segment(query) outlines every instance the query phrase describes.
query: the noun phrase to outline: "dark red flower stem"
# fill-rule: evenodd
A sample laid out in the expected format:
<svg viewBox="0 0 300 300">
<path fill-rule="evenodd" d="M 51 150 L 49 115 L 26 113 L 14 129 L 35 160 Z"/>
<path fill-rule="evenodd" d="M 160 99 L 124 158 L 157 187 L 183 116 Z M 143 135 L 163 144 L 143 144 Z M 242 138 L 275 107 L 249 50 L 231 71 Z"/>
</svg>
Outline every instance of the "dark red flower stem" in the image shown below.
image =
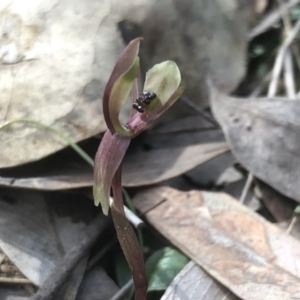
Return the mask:
<svg viewBox="0 0 300 300">
<path fill-rule="evenodd" d="M 127 219 L 125 215 L 123 204 L 123 199 L 121 187 L 121 166 L 120 166 L 114 176 L 112 183 L 112 188 L 114 200 L 113 204 L 111 206 L 111 211 L 114 224 L 117 234 L 119 242 L 128 264 L 132 273 L 135 289 L 135 300 L 146 300 L 148 283 L 142 254 L 136 235 L 132 227 Z"/>
</svg>

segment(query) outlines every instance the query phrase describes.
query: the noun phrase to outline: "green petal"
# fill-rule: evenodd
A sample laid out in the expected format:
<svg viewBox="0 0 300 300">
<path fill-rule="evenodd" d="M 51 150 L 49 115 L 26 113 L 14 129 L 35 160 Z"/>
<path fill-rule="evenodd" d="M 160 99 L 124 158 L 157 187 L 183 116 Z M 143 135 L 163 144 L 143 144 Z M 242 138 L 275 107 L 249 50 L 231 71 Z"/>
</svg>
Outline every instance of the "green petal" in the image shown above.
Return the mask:
<svg viewBox="0 0 300 300">
<path fill-rule="evenodd" d="M 125 75 L 129 72 L 131 76 L 133 70 L 132 69 L 135 64 L 136 66 L 137 60 L 136 60 L 139 50 L 140 42 L 142 38 L 136 38 L 128 44 L 128 45 L 121 54 L 106 85 L 103 96 L 103 112 L 106 123 L 109 130 L 113 133 L 117 132 L 116 131 L 112 122 L 110 110 L 112 106 L 109 103 L 111 99 L 111 94 L 115 84 Z M 115 102 L 114 106 L 121 105 L 127 99 L 124 97 L 120 100 L 120 104 Z M 121 107 L 116 107 L 117 111 L 120 111 Z"/>
<path fill-rule="evenodd" d="M 130 130 L 126 128 L 120 123 L 119 116 L 120 111 L 124 103 L 128 98 L 133 86 L 134 81 L 137 76 L 136 76 L 139 69 L 139 57 L 136 57 L 133 65 L 129 71 L 116 81 L 111 92 L 109 100 L 109 110 L 110 120 L 115 131 L 121 135 L 129 136 L 132 134 Z"/>
<path fill-rule="evenodd" d="M 149 106 L 146 109 L 147 113 L 149 114 L 158 109 L 166 104 L 178 88 L 180 84 L 181 80 L 181 76 L 180 71 L 178 67 L 175 62 L 171 61 L 166 61 L 156 65 L 148 71 L 146 75 L 146 79 L 144 87 L 144 91 L 154 92 L 158 98 L 151 102 Z"/>
</svg>

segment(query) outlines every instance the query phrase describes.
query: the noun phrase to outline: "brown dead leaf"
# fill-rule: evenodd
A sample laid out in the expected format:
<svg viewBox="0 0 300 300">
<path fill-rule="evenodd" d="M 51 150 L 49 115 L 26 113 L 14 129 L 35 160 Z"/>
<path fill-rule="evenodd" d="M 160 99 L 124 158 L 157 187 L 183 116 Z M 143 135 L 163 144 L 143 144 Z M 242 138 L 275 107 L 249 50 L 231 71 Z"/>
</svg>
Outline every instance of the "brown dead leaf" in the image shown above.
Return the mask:
<svg viewBox="0 0 300 300">
<path fill-rule="evenodd" d="M 185 266 L 182 270 L 174 279 L 164 294 L 161 300 L 189 300 L 202 299 L 225 300 L 238 300 L 238 298 L 228 290 L 220 284 L 210 276 L 202 269 L 192 261 Z"/>
<path fill-rule="evenodd" d="M 125 158 L 123 166 L 123 175 L 122 184 L 125 186 L 136 186 L 154 184 L 170 178 L 175 177 L 190 170 L 196 166 L 217 156 L 229 150 L 228 149 L 225 142 L 217 142 L 219 143 L 198 144 L 185 147 L 164 149 L 154 149 L 150 151 L 145 151 L 133 154 L 126 157 Z"/>
<path fill-rule="evenodd" d="M 134 199 L 134 203 L 152 225 L 175 245 L 202 267 L 212 276 L 241 298 L 249 300 L 265 300 L 300 299 L 300 242 L 282 231 L 277 227 L 251 211 L 227 194 L 195 191 L 183 192 L 169 188 L 161 187 L 139 193 Z"/>
<path fill-rule="evenodd" d="M 300 111 L 300 102 L 284 98 L 277 98 L 269 99 L 265 98 L 253 99 L 244 99 L 225 96 L 213 91 L 211 94 L 211 103 L 213 112 L 216 118 L 222 127 L 224 133 L 234 155 L 240 163 L 244 165 L 250 172 L 283 194 L 300 202 L 299 188 L 300 184 L 300 123 L 299 119 Z"/>
</svg>

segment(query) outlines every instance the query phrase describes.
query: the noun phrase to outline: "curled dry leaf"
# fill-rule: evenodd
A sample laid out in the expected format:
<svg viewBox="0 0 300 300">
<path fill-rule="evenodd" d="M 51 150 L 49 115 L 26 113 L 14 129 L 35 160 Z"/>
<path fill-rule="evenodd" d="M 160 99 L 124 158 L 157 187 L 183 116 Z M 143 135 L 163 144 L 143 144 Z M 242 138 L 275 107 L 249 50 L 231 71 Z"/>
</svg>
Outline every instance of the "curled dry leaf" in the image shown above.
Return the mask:
<svg viewBox="0 0 300 300">
<path fill-rule="evenodd" d="M 212 91 L 211 96 L 211 102 L 213 113 L 220 124 L 233 153 L 237 160 L 248 169 L 251 173 L 283 194 L 300 202 L 300 195 L 299 191 L 300 181 L 300 102 L 283 98 L 279 98 L 269 99 L 265 98 L 253 99 L 245 99 L 229 97 L 218 93 L 217 91 Z"/>
<path fill-rule="evenodd" d="M 152 225 L 183 252 L 212 276 L 241 298 L 249 300 L 265 300 L 300 299 L 300 242 L 294 238 L 286 234 L 277 227 L 251 211 L 227 194 L 197 191 L 183 192 L 168 187 L 160 187 L 141 192 L 134 199 L 134 203 Z"/>
</svg>

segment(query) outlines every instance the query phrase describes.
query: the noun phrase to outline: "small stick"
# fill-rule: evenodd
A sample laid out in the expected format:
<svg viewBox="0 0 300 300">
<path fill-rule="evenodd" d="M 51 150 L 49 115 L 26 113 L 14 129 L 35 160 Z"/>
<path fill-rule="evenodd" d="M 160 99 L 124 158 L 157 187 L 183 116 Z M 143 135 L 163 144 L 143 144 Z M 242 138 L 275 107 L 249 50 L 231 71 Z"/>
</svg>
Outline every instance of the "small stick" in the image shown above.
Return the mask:
<svg viewBox="0 0 300 300">
<path fill-rule="evenodd" d="M 0 283 L 13 284 L 33 284 L 29 279 L 23 278 L 14 278 L 4 277 L 0 277 Z"/>
<path fill-rule="evenodd" d="M 245 184 L 244 188 L 240 197 L 240 202 L 243 203 L 244 203 L 249 190 L 254 178 L 253 175 L 254 174 L 249 173 Z"/>
<path fill-rule="evenodd" d="M 250 40 L 266 31 L 271 27 L 278 21 L 279 21 L 281 17 L 280 10 L 278 9 L 269 14 L 265 19 L 254 28 L 252 30 L 249 35 L 249 40 Z M 289 10 L 298 3 L 300 2 L 300 0 L 291 0 L 288 2 L 283 4 L 285 9 L 288 10 Z"/>
<path fill-rule="evenodd" d="M 285 87 L 288 97 L 294 99 L 296 98 L 296 93 L 294 76 L 293 63 L 292 54 L 290 49 L 287 49 L 286 54 L 284 60 L 284 79 Z M 290 33 L 292 27 L 291 22 L 288 13 L 288 12 L 282 0 L 278 0 L 280 11 L 284 26 L 284 34 L 286 38 Z M 297 49 L 292 45 L 293 54 L 294 53 L 298 53 Z"/>
<path fill-rule="evenodd" d="M 297 34 L 300 29 L 300 21 L 299 19 L 294 27 L 288 35 L 281 47 L 277 55 L 273 69 L 271 82 L 270 83 L 268 93 L 268 97 L 273 97 L 276 93 L 278 82 L 278 81 L 281 71 L 283 63 L 284 57 L 288 48 L 293 41 Z"/>
<path fill-rule="evenodd" d="M 36 294 L 31 297 L 30 300 L 47 300 L 54 299 L 55 295 L 58 291 L 61 286 L 66 280 L 76 265 L 87 253 L 107 226 L 109 222 L 108 223 L 108 218 L 103 217 L 103 215 L 98 215 L 92 222 L 83 232 L 81 242 L 75 246 L 65 255 L 64 260 L 55 267 L 52 271 L 48 277 L 38 290 Z"/>
<path fill-rule="evenodd" d="M 298 218 L 298 216 L 296 215 L 294 215 L 291 221 L 291 222 L 288 227 L 286 231 L 286 234 L 290 234 Z"/>
<path fill-rule="evenodd" d="M 110 300 L 118 300 L 122 299 L 125 294 L 129 291 L 133 284 L 133 280 L 131 278 L 111 299 L 110 297 Z"/>
<path fill-rule="evenodd" d="M 124 205 L 124 207 L 125 215 L 128 221 L 137 229 L 139 229 L 144 226 L 144 222 L 136 215 Z M 113 202 L 113 199 L 114 198 L 110 197 L 110 206 Z"/>
<path fill-rule="evenodd" d="M 284 77 L 285 87 L 287 94 L 289 98 L 294 99 L 296 98 L 296 91 L 294 79 L 294 74 L 292 58 L 291 50 L 289 49 L 288 49 L 285 56 L 284 63 Z"/>
</svg>

